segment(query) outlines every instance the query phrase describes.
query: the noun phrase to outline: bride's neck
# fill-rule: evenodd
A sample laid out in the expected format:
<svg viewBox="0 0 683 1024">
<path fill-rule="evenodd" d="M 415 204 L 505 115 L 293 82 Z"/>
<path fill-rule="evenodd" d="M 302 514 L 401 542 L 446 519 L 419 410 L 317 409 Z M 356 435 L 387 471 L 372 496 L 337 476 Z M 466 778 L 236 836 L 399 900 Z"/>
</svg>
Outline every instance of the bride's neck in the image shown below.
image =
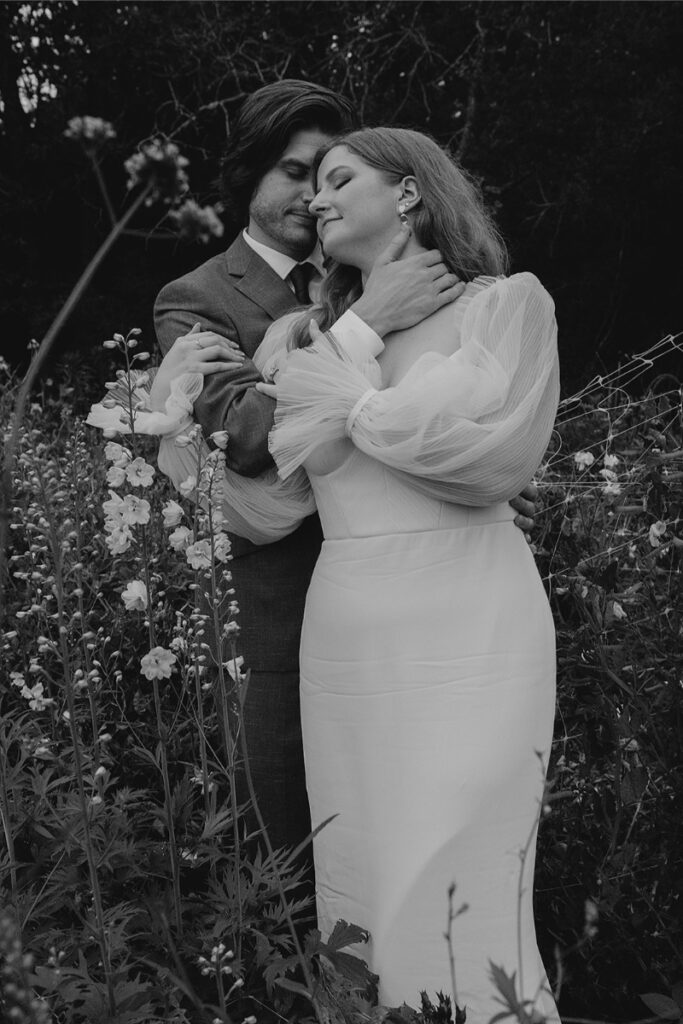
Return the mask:
<svg viewBox="0 0 683 1024">
<path fill-rule="evenodd" d="M 421 252 L 427 251 L 425 247 L 419 243 L 412 232 L 399 258 L 403 259 Z M 360 268 L 361 272 L 362 285 L 364 289 L 368 277 L 377 259 L 388 243 L 382 243 L 381 247 L 374 253 L 371 262 L 369 259 L 365 266 Z"/>
</svg>

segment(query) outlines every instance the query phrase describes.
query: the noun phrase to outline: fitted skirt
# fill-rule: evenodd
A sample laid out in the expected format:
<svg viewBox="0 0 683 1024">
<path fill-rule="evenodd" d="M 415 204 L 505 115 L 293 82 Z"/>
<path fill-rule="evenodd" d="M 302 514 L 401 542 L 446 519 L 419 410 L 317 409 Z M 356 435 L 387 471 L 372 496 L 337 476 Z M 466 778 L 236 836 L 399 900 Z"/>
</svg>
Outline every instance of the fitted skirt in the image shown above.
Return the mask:
<svg viewBox="0 0 683 1024">
<path fill-rule="evenodd" d="M 532 903 L 535 838 L 552 735 L 555 688 L 555 633 L 544 589 L 524 537 L 510 521 L 459 528 L 325 541 L 308 593 L 301 650 L 301 703 L 306 773 L 313 827 L 335 815 L 314 840 L 318 918 L 324 935 L 340 918 L 369 930 L 371 940 L 356 951 L 380 977 L 380 1003 L 419 1006 L 420 991 L 452 993 L 447 930 L 451 886 L 453 911 L 465 906 L 452 925 L 452 945 L 458 1003 L 468 1007 L 468 1024 L 483 1024 L 502 1009 L 490 976 L 490 962 L 522 977 L 523 993 L 551 1020 L 558 1020 L 536 944 Z"/>
</svg>

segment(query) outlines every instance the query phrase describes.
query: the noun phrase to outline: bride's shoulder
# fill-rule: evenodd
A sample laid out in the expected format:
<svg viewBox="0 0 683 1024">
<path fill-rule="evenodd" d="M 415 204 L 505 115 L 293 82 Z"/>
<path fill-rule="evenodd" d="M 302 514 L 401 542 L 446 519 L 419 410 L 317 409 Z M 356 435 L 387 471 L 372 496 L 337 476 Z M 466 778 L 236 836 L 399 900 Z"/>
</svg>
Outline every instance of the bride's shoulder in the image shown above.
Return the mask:
<svg viewBox="0 0 683 1024">
<path fill-rule="evenodd" d="M 513 301 L 525 301 L 532 299 L 539 301 L 552 303 L 551 297 L 536 275 L 528 271 L 523 271 L 508 276 L 502 275 L 497 276 L 481 275 L 468 284 L 465 294 L 471 289 L 473 299 L 480 295 L 486 296 L 483 301 L 509 298 Z"/>
</svg>

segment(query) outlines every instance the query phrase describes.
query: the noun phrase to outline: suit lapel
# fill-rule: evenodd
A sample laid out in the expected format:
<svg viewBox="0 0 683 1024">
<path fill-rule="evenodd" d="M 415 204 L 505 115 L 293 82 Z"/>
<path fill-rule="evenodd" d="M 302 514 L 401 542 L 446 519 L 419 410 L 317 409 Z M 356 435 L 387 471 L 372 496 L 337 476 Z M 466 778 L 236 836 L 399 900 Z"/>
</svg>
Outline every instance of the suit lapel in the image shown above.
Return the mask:
<svg viewBox="0 0 683 1024">
<path fill-rule="evenodd" d="M 228 271 L 233 279 L 235 288 L 265 311 L 274 320 L 289 312 L 296 303 L 296 298 L 286 284 L 258 254 L 248 246 L 241 233 L 226 252 Z"/>
</svg>

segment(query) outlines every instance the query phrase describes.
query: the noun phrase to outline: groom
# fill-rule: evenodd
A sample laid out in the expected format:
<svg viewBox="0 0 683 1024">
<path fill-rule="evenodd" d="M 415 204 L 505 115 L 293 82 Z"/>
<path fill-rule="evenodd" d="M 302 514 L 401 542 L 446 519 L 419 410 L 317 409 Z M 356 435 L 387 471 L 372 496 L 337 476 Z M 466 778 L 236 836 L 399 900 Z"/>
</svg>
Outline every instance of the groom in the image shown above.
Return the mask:
<svg viewBox="0 0 683 1024">
<path fill-rule="evenodd" d="M 163 354 L 199 321 L 202 329 L 236 341 L 247 357 L 239 367 L 209 376 L 194 411 L 206 437 L 216 430 L 228 430 L 227 464 L 243 476 L 255 476 L 272 464 L 267 444 L 275 403 L 254 388 L 261 378 L 251 358 L 271 323 L 297 306 L 316 300 L 324 272 L 314 219 L 307 210 L 315 192 L 310 169 L 318 147 L 356 124 L 349 101 L 323 87 L 299 80 L 285 80 L 263 87 L 247 99 L 234 125 L 224 169 L 224 185 L 230 214 L 245 227 L 228 249 L 162 289 L 155 304 L 155 328 Z M 318 517 L 310 516 L 290 537 L 259 547 L 233 535 L 231 572 L 240 609 L 241 652 L 251 673 L 243 712 L 250 764 L 259 803 L 273 846 L 298 845 L 310 832 L 299 715 L 298 651 L 305 596 L 322 539 Z M 363 295 L 334 326 L 335 337 L 346 347 L 380 344 L 380 337 L 417 323 L 457 296 L 461 289 L 450 275 L 439 277 L 424 254 L 398 260 L 403 242 L 399 237 L 369 276 Z M 533 505 L 523 500 L 514 506 L 528 515 L 533 514 Z"/>
</svg>

